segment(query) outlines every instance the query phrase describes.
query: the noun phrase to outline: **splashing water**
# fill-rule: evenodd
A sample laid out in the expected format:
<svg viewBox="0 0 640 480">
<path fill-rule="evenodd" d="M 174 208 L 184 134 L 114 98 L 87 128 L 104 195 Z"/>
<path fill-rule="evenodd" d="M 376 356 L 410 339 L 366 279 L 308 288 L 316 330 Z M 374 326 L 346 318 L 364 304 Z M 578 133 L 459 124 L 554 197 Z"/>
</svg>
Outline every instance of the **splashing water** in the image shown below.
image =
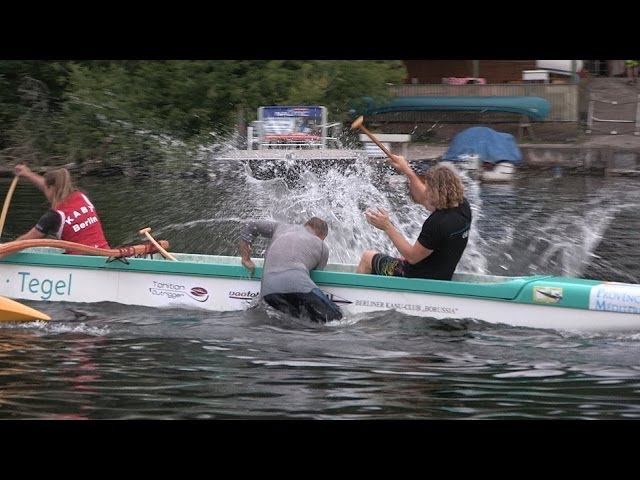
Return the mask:
<svg viewBox="0 0 640 480">
<path fill-rule="evenodd" d="M 356 264 L 364 250 L 373 249 L 396 257 L 400 254 L 385 234 L 367 223 L 364 214 L 366 208 L 381 207 L 389 211 L 392 221 L 410 243 L 415 241 L 429 212 L 410 198 L 406 178 L 389 168 L 384 161 L 376 163 L 364 157 L 338 164 L 323 163 L 321 173 L 309 163 L 297 161 L 295 153 L 278 162 L 277 176 L 269 179 L 256 178 L 247 161 L 231 160 L 226 149 L 224 154 L 212 153 L 209 159 L 210 181 L 203 187 L 203 193 L 211 198 L 198 210 L 194 209 L 192 195 L 183 198 L 189 213 L 173 223 L 166 222 L 156 232 L 167 237 L 186 239 L 183 251 L 237 255 L 239 231 L 244 220 L 257 218 L 303 224 L 311 215 L 323 218 L 329 223 L 330 230 L 326 241 L 330 249 L 330 262 Z M 472 208 L 473 221 L 468 244 L 456 271 L 500 275 L 551 274 L 569 276 L 583 276 L 595 262 L 605 266 L 608 260 L 600 259 L 596 252 L 602 245 L 602 240 L 618 215 L 640 203 L 632 188 L 621 202 L 619 186 L 608 184 L 600 179 L 565 178 L 562 183 L 575 182 L 575 189 L 563 188 L 559 195 L 557 180 L 543 177 L 522 178 L 522 184 L 480 184 L 461 170 L 466 196 Z M 254 255 L 262 255 L 267 244 L 258 241 L 254 247 Z M 269 162 L 260 160 L 266 169 Z"/>
<path fill-rule="evenodd" d="M 637 208 L 639 200 L 631 195 L 620 196 L 619 185 L 593 189 L 587 184 L 588 195 L 584 195 L 581 188 L 576 188 L 571 197 L 554 197 L 546 192 L 554 184 L 546 184 L 536 190 L 539 199 L 534 202 L 527 202 L 525 208 L 519 205 L 518 199 L 522 196 L 522 192 L 513 191 L 505 197 L 503 211 L 490 211 L 490 228 L 484 227 L 486 239 L 482 248 L 488 263 L 497 273 L 520 275 L 541 274 L 552 274 L 564 276 L 583 277 L 590 266 L 599 260 L 595 251 L 602 246 L 602 241 L 615 224 L 615 220 L 622 212 Z M 589 179 L 577 179 L 576 183 L 589 183 Z"/>
<path fill-rule="evenodd" d="M 364 159 L 359 159 L 347 169 L 331 165 L 320 174 L 298 164 L 298 176 L 293 187 L 282 178 L 258 181 L 248 175 L 247 182 L 251 183 L 254 190 L 253 198 L 260 203 L 262 217 L 290 223 L 302 223 L 312 216 L 324 218 L 329 224 L 330 230 L 326 241 L 330 249 L 330 262 L 357 264 L 363 251 L 367 249 L 373 249 L 394 256 L 400 255 L 385 233 L 367 223 L 364 213 L 367 208 L 381 207 L 387 210 L 393 223 L 410 243 L 417 239 L 424 221 L 430 213 L 410 198 L 405 177 Z M 475 244 L 481 241 L 476 227 L 472 227 L 469 244 L 460 265 L 467 271 L 483 272 L 484 268 L 484 259 Z M 481 214 L 479 185 L 469 178 L 465 178 L 467 198 L 473 206 L 474 216 Z"/>
</svg>

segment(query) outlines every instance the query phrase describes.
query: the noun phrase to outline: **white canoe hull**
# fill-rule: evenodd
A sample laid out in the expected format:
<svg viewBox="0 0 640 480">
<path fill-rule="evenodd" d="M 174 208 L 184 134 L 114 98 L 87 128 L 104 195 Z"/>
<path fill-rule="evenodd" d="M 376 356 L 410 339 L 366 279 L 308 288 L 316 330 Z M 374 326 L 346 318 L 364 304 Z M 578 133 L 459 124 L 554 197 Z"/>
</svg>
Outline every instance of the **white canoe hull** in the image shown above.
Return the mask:
<svg viewBox="0 0 640 480">
<path fill-rule="evenodd" d="M 403 279 L 350 273 L 355 266 L 329 265 L 334 271 L 313 271 L 314 280 L 343 310 L 347 317 L 365 315 L 386 310 L 394 310 L 405 314 L 432 318 L 473 319 L 522 327 L 599 331 L 624 330 L 640 330 L 640 286 L 547 276 L 503 278 L 494 282 L 494 277 L 479 278 L 479 282 Z M 241 311 L 251 306 L 259 296 L 260 277 L 250 278 L 237 257 L 223 257 L 176 254 L 178 262 L 144 259 L 129 259 L 129 266 L 119 262 L 105 263 L 106 258 L 48 254 L 21 253 L 7 257 L 3 262 L 0 277 L 0 294 L 10 298 L 44 302 L 63 302 L 82 303 L 109 302 L 158 308 L 185 308 L 215 311 Z"/>
</svg>

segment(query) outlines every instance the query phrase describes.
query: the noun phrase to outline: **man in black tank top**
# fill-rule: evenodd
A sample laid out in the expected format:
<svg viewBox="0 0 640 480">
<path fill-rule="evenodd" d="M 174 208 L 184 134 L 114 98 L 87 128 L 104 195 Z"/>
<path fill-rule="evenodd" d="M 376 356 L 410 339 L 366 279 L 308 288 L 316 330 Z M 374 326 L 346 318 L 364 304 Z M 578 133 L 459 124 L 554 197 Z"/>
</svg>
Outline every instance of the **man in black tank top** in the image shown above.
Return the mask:
<svg viewBox="0 0 640 480">
<path fill-rule="evenodd" d="M 398 258 L 386 255 L 373 250 L 367 250 L 363 253 L 356 273 L 371 273 L 382 275 L 450 280 L 467 245 L 472 219 L 471 207 L 464 195 L 464 187 L 458 174 L 450 167 L 438 164 L 426 173 L 424 182 L 415 173 L 403 156 L 392 155 L 391 165 L 408 177 L 411 197 L 432 212 L 424 223 L 420 234 L 414 244 L 409 243 L 390 221 L 388 213 L 382 208 L 368 209 L 365 213 L 368 222 L 386 233 L 402 257 Z"/>
</svg>

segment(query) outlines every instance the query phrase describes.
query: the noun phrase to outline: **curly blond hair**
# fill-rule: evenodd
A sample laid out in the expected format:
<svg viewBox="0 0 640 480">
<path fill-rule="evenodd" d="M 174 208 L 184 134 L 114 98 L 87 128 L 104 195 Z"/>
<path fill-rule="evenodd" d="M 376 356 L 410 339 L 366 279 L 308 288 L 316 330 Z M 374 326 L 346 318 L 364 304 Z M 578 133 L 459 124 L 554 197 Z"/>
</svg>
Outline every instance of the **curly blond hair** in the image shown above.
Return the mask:
<svg viewBox="0 0 640 480">
<path fill-rule="evenodd" d="M 435 201 L 434 208 L 439 209 L 453 208 L 458 206 L 462 203 L 464 195 L 464 186 L 457 172 L 451 168 L 445 165 L 438 164 L 426 172 L 424 176 L 425 184 L 433 193 Z"/>
</svg>

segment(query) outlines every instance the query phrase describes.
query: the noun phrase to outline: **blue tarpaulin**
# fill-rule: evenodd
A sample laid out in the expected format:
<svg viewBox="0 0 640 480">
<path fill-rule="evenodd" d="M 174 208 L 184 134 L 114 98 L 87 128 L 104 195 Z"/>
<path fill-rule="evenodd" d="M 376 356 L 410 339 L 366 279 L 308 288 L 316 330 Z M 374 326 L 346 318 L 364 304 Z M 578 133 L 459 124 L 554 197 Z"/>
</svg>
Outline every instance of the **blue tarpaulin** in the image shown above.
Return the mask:
<svg viewBox="0 0 640 480">
<path fill-rule="evenodd" d="M 514 136 L 510 134 L 494 130 L 488 127 L 471 127 L 460 132 L 453 138 L 447 150 L 442 159 L 451 161 L 462 160 L 467 156 L 473 155 L 477 155 L 482 162 L 495 163 L 502 161 L 507 161 L 517 164 L 521 162 L 523 158 Z"/>
</svg>

